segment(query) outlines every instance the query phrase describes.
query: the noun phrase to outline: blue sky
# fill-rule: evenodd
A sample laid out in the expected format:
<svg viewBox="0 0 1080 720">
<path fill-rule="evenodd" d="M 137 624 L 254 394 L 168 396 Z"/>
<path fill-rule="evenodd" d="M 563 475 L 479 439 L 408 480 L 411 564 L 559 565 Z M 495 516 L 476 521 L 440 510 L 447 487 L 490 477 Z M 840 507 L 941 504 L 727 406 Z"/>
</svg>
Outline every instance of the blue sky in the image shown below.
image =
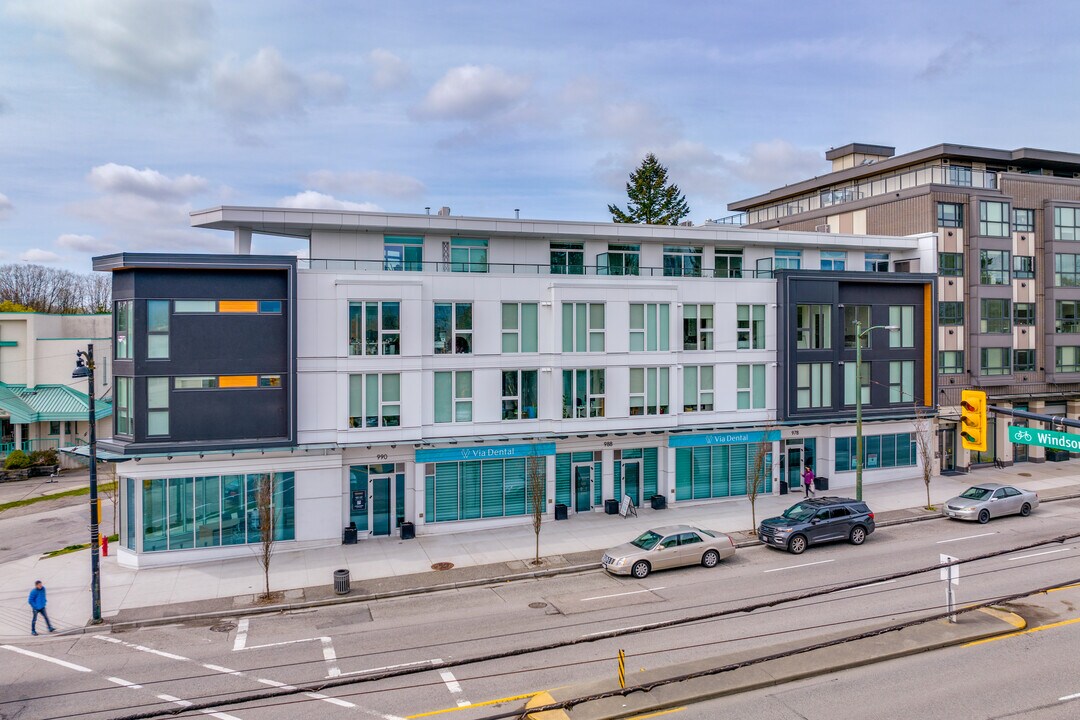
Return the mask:
<svg viewBox="0 0 1080 720">
<path fill-rule="evenodd" d="M 895 145 L 899 153 L 940 142 L 1080 151 L 1076 117 L 1080 116 L 1080 4 L 1073 2 L 647 2 L 237 2 L 102 0 L 0 1 L 0 262 L 30 261 L 87 271 L 91 255 L 114 251 L 226 251 L 225 235 L 188 228 L 188 211 L 223 204 L 370 209 L 411 213 L 448 204 L 455 214 L 556 219 L 608 221 L 607 202 L 623 202 L 626 177 L 646 151 L 656 152 L 688 197 L 694 222 L 725 215 L 727 202 L 825 171 L 824 150 L 853 141 Z M 295 240 L 258 238 L 256 252 L 286 252 L 301 249 Z"/>
</svg>

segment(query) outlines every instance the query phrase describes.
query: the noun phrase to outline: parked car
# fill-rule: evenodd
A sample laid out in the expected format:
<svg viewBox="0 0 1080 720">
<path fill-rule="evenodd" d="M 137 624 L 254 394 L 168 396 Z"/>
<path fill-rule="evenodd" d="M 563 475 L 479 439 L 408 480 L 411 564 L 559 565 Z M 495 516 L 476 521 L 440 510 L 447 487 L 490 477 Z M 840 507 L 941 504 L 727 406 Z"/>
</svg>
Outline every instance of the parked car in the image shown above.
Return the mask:
<svg viewBox="0 0 1080 720">
<path fill-rule="evenodd" d="M 675 525 L 648 530 L 630 542 L 608 550 L 602 558 L 602 567 L 612 574 L 631 575 L 636 578 L 644 578 L 654 570 L 699 564 L 709 568 L 714 567 L 723 559 L 729 558 L 735 554 L 735 544 L 731 537 L 718 531 L 706 530 L 685 525 Z"/>
<path fill-rule="evenodd" d="M 875 529 L 874 514 L 864 502 L 842 497 L 823 497 L 805 500 L 790 507 L 780 516 L 762 520 L 758 530 L 759 541 L 771 547 L 785 549 L 794 554 L 801 554 L 808 546 L 846 539 L 856 545 L 861 545 Z"/>
<path fill-rule="evenodd" d="M 997 483 L 984 483 L 969 488 L 958 496 L 950 499 L 945 504 L 945 514 L 951 518 L 963 520 L 976 520 L 981 523 L 986 523 L 993 517 L 1016 513 L 1026 517 L 1039 505 L 1039 498 L 1036 492 Z"/>
</svg>

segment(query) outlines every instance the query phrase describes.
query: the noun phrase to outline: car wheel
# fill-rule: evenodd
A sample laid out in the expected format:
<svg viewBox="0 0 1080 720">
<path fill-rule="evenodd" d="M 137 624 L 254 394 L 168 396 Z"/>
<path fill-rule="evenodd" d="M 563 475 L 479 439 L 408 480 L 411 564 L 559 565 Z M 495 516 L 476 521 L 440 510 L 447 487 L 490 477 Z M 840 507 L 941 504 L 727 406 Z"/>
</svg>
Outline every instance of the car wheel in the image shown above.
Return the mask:
<svg viewBox="0 0 1080 720">
<path fill-rule="evenodd" d="M 978 522 L 981 524 L 986 524 L 990 518 L 990 514 L 988 510 L 984 509 L 979 512 L 978 518 Z"/>
<path fill-rule="evenodd" d="M 642 560 L 637 562 L 632 566 L 631 573 L 633 577 L 640 579 L 647 577 L 650 572 L 651 568 L 647 561 Z"/>
<path fill-rule="evenodd" d="M 855 545 L 859 545 L 863 544 L 866 538 L 866 532 L 864 528 L 858 525 L 857 527 L 853 528 L 849 537 L 850 542 Z"/>
<path fill-rule="evenodd" d="M 805 536 L 800 535 L 796 535 L 790 539 L 788 546 L 788 551 L 797 555 L 803 553 L 808 545 Z"/>
<path fill-rule="evenodd" d="M 707 568 L 713 568 L 718 564 L 720 559 L 718 553 L 714 550 L 710 550 L 703 554 L 701 562 L 702 565 Z"/>
<path fill-rule="evenodd" d="M 1020 516 L 1026 517 L 1030 515 L 1031 511 L 1031 507 L 1029 503 L 1024 503 L 1020 510 Z"/>
</svg>

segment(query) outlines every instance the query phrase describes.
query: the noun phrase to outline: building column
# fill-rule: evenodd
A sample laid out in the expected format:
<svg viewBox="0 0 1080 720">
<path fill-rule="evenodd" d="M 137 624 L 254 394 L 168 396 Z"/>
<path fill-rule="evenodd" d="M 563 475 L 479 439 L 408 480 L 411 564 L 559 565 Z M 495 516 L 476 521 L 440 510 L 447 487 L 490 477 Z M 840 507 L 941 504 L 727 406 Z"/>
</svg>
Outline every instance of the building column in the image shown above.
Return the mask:
<svg viewBox="0 0 1080 720">
<path fill-rule="evenodd" d="M 771 451 L 773 460 L 771 464 L 772 484 L 773 489 L 772 494 L 778 496 L 780 491 L 781 469 L 779 460 L 781 456 L 781 440 L 776 440 L 771 443 Z M 820 450 L 817 454 L 819 462 L 821 458 Z"/>
<path fill-rule="evenodd" d="M 675 476 L 676 462 L 676 448 L 668 447 L 662 447 L 658 453 L 658 493 L 665 495 L 669 505 L 676 501 L 676 480 Z M 660 462 L 660 456 L 663 456 L 664 462 Z"/>
<path fill-rule="evenodd" d="M 65 432 L 66 428 L 66 424 L 63 420 L 60 423 L 59 441 L 58 439 L 59 447 L 65 447 L 66 443 L 66 434 Z"/>
<path fill-rule="evenodd" d="M 23 430 L 23 424 L 19 423 L 14 424 L 14 449 L 18 450 L 22 450 Z"/>
<path fill-rule="evenodd" d="M 610 498 L 614 498 L 614 487 L 615 483 L 614 472 L 614 450 L 610 449 L 603 449 L 601 452 L 601 477 L 598 479 L 601 483 L 601 495 L 602 501 Z M 603 509 L 602 503 L 599 509 Z"/>
<path fill-rule="evenodd" d="M 543 510 L 546 516 L 554 517 L 554 505 L 556 493 L 556 459 L 555 455 L 549 455 L 544 457 L 545 465 L 545 470 L 547 501 L 547 507 Z M 573 473 L 571 470 L 571 490 L 574 491 L 573 482 Z"/>
<path fill-rule="evenodd" d="M 1046 461 L 1046 448 L 1042 446 L 1033 445 L 1028 447 L 1029 455 L 1029 462 L 1042 463 Z M 1030 413 L 1045 414 L 1045 401 L 1041 400 L 1031 400 L 1028 404 L 1028 409 Z M 1028 420 L 1028 426 L 1033 429 L 1045 429 L 1045 423 L 1032 420 Z"/>
<path fill-rule="evenodd" d="M 251 255 L 252 233 L 251 228 L 234 228 L 234 254 L 241 255 Z"/>
<path fill-rule="evenodd" d="M 1011 422 L 1013 417 L 1005 415 L 997 415 L 995 425 L 995 444 L 998 459 L 1008 465 L 1012 465 L 1014 457 L 1012 444 L 1008 440 L 1008 426 Z M 1012 403 L 1003 401 L 994 403 L 999 407 L 1010 409 L 1013 407 Z"/>
<path fill-rule="evenodd" d="M 424 516 L 426 484 L 425 479 L 425 463 L 415 461 L 412 474 L 413 482 L 412 492 L 406 486 L 406 519 L 412 518 L 417 527 L 424 525 L 427 520 Z M 412 497 L 412 510 L 410 511 L 409 497 Z"/>
<path fill-rule="evenodd" d="M 1066 405 L 1066 417 L 1073 420 L 1080 419 L 1080 399 L 1068 399 Z M 1080 435 L 1080 428 L 1066 427 L 1065 429 L 1068 433 Z M 1070 458 L 1076 458 L 1080 457 L 1080 453 L 1070 452 Z"/>
</svg>

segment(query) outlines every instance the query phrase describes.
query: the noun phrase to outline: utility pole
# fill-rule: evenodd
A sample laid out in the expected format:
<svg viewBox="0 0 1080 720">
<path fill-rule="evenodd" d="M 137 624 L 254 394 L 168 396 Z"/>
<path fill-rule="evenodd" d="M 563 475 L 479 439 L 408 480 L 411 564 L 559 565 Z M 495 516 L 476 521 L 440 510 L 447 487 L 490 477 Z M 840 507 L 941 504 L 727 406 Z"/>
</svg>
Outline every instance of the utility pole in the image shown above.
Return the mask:
<svg viewBox="0 0 1080 720">
<path fill-rule="evenodd" d="M 93 344 L 89 343 L 86 351 L 77 351 L 77 364 L 71 375 L 73 379 L 86 377 L 88 381 L 89 447 L 89 488 L 90 524 L 91 578 L 92 610 L 91 624 L 99 624 L 103 621 L 101 616 L 99 539 L 99 516 L 97 474 L 96 424 L 95 409 L 95 390 Z"/>
</svg>

